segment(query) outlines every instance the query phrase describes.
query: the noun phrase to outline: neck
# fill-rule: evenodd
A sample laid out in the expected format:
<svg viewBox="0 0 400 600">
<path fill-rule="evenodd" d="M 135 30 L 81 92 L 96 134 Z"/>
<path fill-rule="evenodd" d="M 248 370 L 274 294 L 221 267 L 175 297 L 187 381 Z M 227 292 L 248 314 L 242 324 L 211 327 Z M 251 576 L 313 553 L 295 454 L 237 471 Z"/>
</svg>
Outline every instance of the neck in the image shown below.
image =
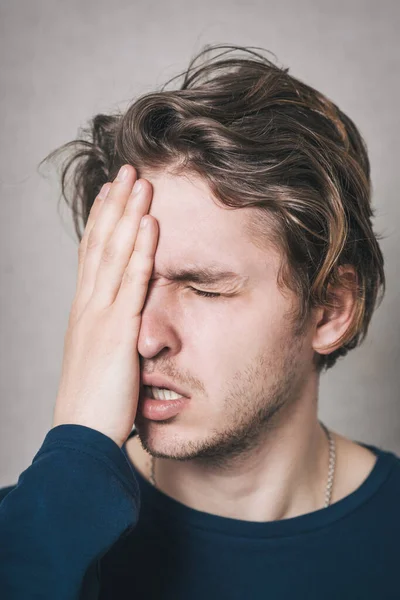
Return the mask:
<svg viewBox="0 0 400 600">
<path fill-rule="evenodd" d="M 317 401 L 295 406 L 287 416 L 276 427 L 265 432 L 257 448 L 249 454 L 241 457 L 222 468 L 207 465 L 204 461 L 180 461 L 158 458 L 155 462 L 155 476 L 157 488 L 180 502 L 197 510 L 221 516 L 252 521 L 271 521 L 299 516 L 323 508 L 329 473 L 329 442 L 326 432 L 317 417 Z"/>
</svg>

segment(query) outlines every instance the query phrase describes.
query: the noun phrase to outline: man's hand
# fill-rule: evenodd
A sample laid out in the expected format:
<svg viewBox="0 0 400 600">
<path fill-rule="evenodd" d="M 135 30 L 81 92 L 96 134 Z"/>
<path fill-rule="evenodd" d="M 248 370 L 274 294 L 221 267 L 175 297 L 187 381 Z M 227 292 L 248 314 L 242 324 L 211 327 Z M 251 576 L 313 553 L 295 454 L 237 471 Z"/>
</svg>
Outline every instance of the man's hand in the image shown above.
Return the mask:
<svg viewBox="0 0 400 600">
<path fill-rule="evenodd" d="M 136 171 L 132 166 L 123 165 L 127 172 L 125 180 L 120 180 L 118 175 L 114 182 L 105 184 L 93 204 L 79 248 L 79 262 L 76 294 L 73 302 L 64 343 L 64 352 L 61 378 L 53 418 L 53 427 L 63 424 L 81 424 L 98 430 L 111 438 L 121 447 L 131 432 L 136 414 L 140 384 L 139 358 L 137 344 L 141 321 L 141 314 L 154 264 L 154 257 L 158 241 L 158 222 L 147 214 L 151 203 L 152 187 L 149 181 L 140 178 L 137 183 L 142 188 L 136 193 L 132 187 L 136 180 Z M 139 227 L 145 220 L 146 228 Z"/>
</svg>

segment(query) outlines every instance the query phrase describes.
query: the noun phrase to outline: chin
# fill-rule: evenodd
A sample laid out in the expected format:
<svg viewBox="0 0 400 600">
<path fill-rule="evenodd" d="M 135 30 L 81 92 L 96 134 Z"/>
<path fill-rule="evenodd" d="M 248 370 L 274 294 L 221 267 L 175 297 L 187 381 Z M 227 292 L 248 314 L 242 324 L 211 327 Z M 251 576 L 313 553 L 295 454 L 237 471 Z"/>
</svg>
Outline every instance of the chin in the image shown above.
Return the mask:
<svg viewBox="0 0 400 600">
<path fill-rule="evenodd" d="M 207 432 L 200 433 L 199 428 L 186 425 L 180 421 L 179 415 L 165 420 L 151 420 L 138 416 L 135 422 L 135 426 L 140 440 L 143 447 L 147 452 L 155 457 L 164 458 L 172 458 L 178 460 L 184 460 L 193 457 L 202 440 L 207 439 Z"/>
</svg>

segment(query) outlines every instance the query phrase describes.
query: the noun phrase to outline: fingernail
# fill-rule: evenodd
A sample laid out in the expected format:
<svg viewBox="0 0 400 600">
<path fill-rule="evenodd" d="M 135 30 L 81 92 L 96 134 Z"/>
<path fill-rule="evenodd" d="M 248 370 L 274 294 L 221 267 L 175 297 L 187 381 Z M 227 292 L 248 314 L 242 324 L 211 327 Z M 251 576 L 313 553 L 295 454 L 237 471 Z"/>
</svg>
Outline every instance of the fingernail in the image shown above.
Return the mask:
<svg viewBox="0 0 400 600">
<path fill-rule="evenodd" d="M 140 180 L 137 180 L 134 185 L 132 191 L 132 196 L 134 196 L 138 194 L 141 190 L 142 188 L 142 184 Z"/>
<path fill-rule="evenodd" d="M 127 167 L 123 166 L 122 166 L 119 171 L 116 178 L 117 181 L 122 182 L 126 180 L 129 172 Z"/>
</svg>

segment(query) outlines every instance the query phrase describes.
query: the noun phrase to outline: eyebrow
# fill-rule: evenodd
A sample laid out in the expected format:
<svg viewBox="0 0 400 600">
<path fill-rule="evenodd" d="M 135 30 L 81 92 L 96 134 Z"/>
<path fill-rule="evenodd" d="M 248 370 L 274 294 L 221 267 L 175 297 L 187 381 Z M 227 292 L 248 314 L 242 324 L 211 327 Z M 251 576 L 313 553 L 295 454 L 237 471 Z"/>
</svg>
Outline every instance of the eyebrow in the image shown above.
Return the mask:
<svg viewBox="0 0 400 600">
<path fill-rule="evenodd" d="M 242 276 L 230 270 L 225 270 L 215 266 L 211 266 L 207 267 L 201 267 L 177 269 L 171 268 L 167 268 L 165 272 L 165 277 L 170 280 L 177 282 L 187 282 L 210 285 L 217 283 L 230 283 L 243 282 L 248 279 L 248 276 Z M 151 277 L 162 276 L 161 274 L 153 273 Z"/>
</svg>

